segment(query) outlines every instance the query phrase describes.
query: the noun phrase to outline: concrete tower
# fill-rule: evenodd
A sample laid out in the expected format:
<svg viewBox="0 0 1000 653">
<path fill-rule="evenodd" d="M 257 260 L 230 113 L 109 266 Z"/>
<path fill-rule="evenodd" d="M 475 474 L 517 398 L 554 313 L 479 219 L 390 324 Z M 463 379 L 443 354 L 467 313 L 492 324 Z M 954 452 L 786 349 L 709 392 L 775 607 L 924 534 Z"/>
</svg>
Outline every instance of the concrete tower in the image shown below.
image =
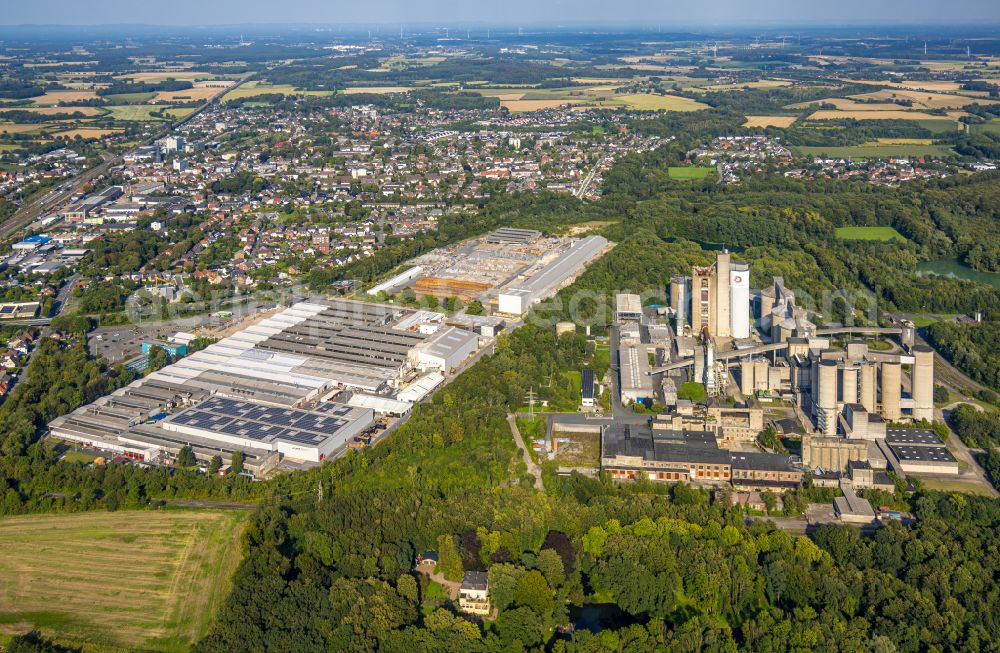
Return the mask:
<svg viewBox="0 0 1000 653">
<path fill-rule="evenodd" d="M 741 378 L 741 393 L 745 396 L 753 395 L 755 391 L 755 366 L 752 358 L 745 358 L 740 362 Z"/>
<path fill-rule="evenodd" d="M 923 345 L 913 346 L 912 350 L 915 360 L 912 370 L 911 379 L 911 393 L 913 400 L 913 420 L 922 420 L 933 421 L 934 353 L 932 348 Z"/>
<path fill-rule="evenodd" d="M 881 366 L 881 416 L 888 421 L 898 421 L 901 417 L 901 364 L 897 362 L 884 362 Z"/>
<path fill-rule="evenodd" d="M 716 322 L 711 334 L 721 337 L 731 337 L 731 302 L 730 298 L 731 268 L 731 258 L 728 251 L 718 252 L 715 272 L 716 292 Z"/>
<path fill-rule="evenodd" d="M 863 364 L 859 369 L 859 402 L 870 414 L 875 414 L 877 404 L 876 365 L 872 364 Z"/>
<path fill-rule="evenodd" d="M 694 267 L 692 271 L 691 294 L 691 310 L 690 321 L 692 334 L 700 335 L 703 329 L 707 327 L 711 335 L 716 335 L 713 329 L 716 318 L 716 289 L 715 270 L 711 268 Z"/>
<path fill-rule="evenodd" d="M 730 270 L 730 318 L 731 334 L 733 338 L 750 338 L 750 275 L 749 266 L 744 263 L 732 263 Z"/>
<path fill-rule="evenodd" d="M 670 281 L 670 296 L 671 306 L 675 312 L 675 331 L 677 335 L 683 335 L 684 328 L 688 323 L 688 318 L 690 298 L 690 285 L 691 281 L 690 277 L 679 275 L 673 275 Z"/>
<path fill-rule="evenodd" d="M 838 362 L 834 360 L 823 360 L 819 362 L 818 387 L 814 392 L 817 398 L 816 407 L 817 430 L 828 436 L 834 436 L 837 432 L 837 404 L 838 382 Z"/>
<path fill-rule="evenodd" d="M 842 384 L 841 395 L 842 399 L 841 403 L 848 404 L 858 403 L 859 375 L 859 369 L 856 367 L 845 367 L 842 371 Z"/>
</svg>

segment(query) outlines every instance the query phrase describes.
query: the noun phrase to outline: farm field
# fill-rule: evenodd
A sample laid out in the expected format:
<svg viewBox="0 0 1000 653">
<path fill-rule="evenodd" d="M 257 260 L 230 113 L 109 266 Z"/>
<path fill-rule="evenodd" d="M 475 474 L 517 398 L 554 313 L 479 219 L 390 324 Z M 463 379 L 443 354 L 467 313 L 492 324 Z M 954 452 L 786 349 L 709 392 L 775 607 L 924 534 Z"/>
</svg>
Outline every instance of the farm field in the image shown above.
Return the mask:
<svg viewBox="0 0 1000 653">
<path fill-rule="evenodd" d="M 37 132 L 47 125 L 47 123 L 29 123 L 25 124 L 9 123 L 0 123 L 0 134 L 20 134 Z"/>
<path fill-rule="evenodd" d="M 412 90 L 411 87 L 399 86 L 390 86 L 386 87 L 353 87 L 340 90 L 339 93 L 342 93 L 346 95 L 367 93 L 376 94 L 404 93 Z"/>
<path fill-rule="evenodd" d="M 94 99 L 98 97 L 95 92 L 88 90 L 61 90 L 57 91 L 48 91 L 43 95 L 32 99 L 34 103 L 39 106 L 52 106 L 57 105 L 61 102 L 71 102 Z"/>
<path fill-rule="evenodd" d="M 194 107 L 177 107 L 166 110 L 164 113 L 174 119 L 180 119 L 185 117 L 197 109 Z"/>
<path fill-rule="evenodd" d="M 163 106 L 145 105 L 122 105 L 107 107 L 110 112 L 110 114 L 115 120 L 126 121 L 158 121 L 163 119 L 150 114 L 164 108 Z"/>
<path fill-rule="evenodd" d="M 794 146 L 790 148 L 797 154 L 803 156 L 824 156 L 836 158 L 918 157 L 923 156 L 949 156 L 955 154 L 949 146 L 933 144 L 929 145 L 903 144 L 884 145 L 880 144 L 865 144 L 854 146 Z"/>
<path fill-rule="evenodd" d="M 152 71 L 127 74 L 120 77 L 134 82 L 147 82 L 156 83 L 166 81 L 172 79 L 174 80 L 197 81 L 213 79 L 213 74 L 201 71 L 195 71 L 185 70 L 183 71 Z"/>
<path fill-rule="evenodd" d="M 212 85 L 204 84 L 197 84 L 194 88 L 182 90 L 166 92 L 160 92 L 155 95 L 154 101 L 159 102 L 172 103 L 170 102 L 187 103 L 194 101 L 207 101 L 224 90 L 227 86 L 231 86 L 234 82 L 231 82 L 225 85 L 220 85 L 220 82 L 213 82 Z"/>
<path fill-rule="evenodd" d="M 85 116 L 97 116 L 103 113 L 100 108 L 88 106 L 78 107 L 67 107 L 50 106 L 46 107 L 0 107 L 0 118 L 4 112 L 13 111 L 25 111 L 42 115 L 71 114 L 78 113 Z"/>
<path fill-rule="evenodd" d="M 290 85 L 274 85 L 262 84 L 256 81 L 252 81 L 228 92 L 223 96 L 222 100 L 225 101 L 268 94 L 297 95 L 330 95 L 331 91 L 310 91 L 302 90 Z"/>
<path fill-rule="evenodd" d="M 726 90 L 736 90 L 746 88 L 777 88 L 790 86 L 793 83 L 787 80 L 771 79 L 761 80 L 741 83 L 725 84 L 715 84 L 702 87 L 705 90 L 711 91 Z"/>
<path fill-rule="evenodd" d="M 978 133 L 987 133 L 996 135 L 1000 135 L 1000 118 L 995 118 L 982 124 L 973 126 L 971 131 Z"/>
<path fill-rule="evenodd" d="M 668 174 L 671 179 L 684 180 L 703 179 L 713 172 L 714 168 L 706 167 L 684 166 L 686 167 L 669 167 Z"/>
<path fill-rule="evenodd" d="M 896 89 L 887 89 L 852 97 L 860 99 L 886 100 L 890 102 L 894 100 L 910 100 L 915 108 L 924 109 L 957 109 L 974 102 L 982 104 L 996 104 L 996 100 L 981 99 L 958 95 L 938 93 L 927 91 Z"/>
<path fill-rule="evenodd" d="M 122 133 L 125 130 L 119 129 L 91 128 L 82 127 L 58 132 L 53 132 L 49 135 L 56 136 L 63 136 L 67 138 L 75 138 L 77 135 L 84 139 L 93 139 L 102 138 L 106 136 Z"/>
<path fill-rule="evenodd" d="M 837 227 L 835 233 L 837 238 L 845 240 L 869 240 L 886 241 L 895 240 L 906 241 L 906 238 L 892 227 L 888 226 L 848 226 L 844 227 Z"/>
<path fill-rule="evenodd" d="M 847 119 L 866 120 L 934 120 L 952 122 L 948 119 L 936 117 L 927 113 L 916 111 L 909 111 L 901 109 L 892 109 L 890 110 L 818 110 L 809 116 L 807 120 L 843 120 Z"/>
<path fill-rule="evenodd" d="M 130 511 L 126 512 L 19 516 L 0 520 L 0 545 L 5 553 L 0 561 L 0 632 L 8 634 L 37 629 L 61 642 L 93 650 L 138 649 L 152 651 L 183 651 L 204 634 L 230 586 L 233 573 L 240 560 L 240 541 L 246 511 Z"/>
<path fill-rule="evenodd" d="M 792 125 L 798 117 L 795 116 L 747 116 L 743 127 L 752 128 L 778 127 L 782 128 L 786 128 Z"/>
<path fill-rule="evenodd" d="M 678 111 L 684 112 L 695 111 L 708 108 L 705 104 L 686 98 L 677 96 L 645 94 L 622 94 L 614 96 L 614 100 L 621 102 L 629 109 L 637 110 Z"/>
</svg>

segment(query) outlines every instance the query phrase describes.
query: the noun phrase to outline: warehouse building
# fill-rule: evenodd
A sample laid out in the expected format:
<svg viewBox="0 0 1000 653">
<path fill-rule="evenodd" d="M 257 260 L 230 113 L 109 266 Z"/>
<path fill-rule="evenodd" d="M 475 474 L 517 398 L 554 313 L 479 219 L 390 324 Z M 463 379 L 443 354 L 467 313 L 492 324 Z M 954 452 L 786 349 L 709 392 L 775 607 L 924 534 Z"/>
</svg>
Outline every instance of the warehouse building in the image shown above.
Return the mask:
<svg viewBox="0 0 1000 653">
<path fill-rule="evenodd" d="M 261 475 L 285 459 L 315 464 L 344 450 L 349 440 L 372 426 L 375 411 L 399 416 L 445 381 L 443 374 L 457 367 L 477 350 L 480 337 L 472 332 L 436 323 L 426 330 L 414 311 L 341 300 L 320 303 L 300 302 L 237 333 L 50 423 L 50 435 L 150 462 L 163 462 L 166 455 L 176 455 L 182 447 L 191 446 L 199 459 L 207 460 L 216 454 L 229 461 L 235 452 L 242 453 L 250 470 Z M 356 393 L 352 405 L 317 402 L 344 389 Z M 403 384 L 408 388 L 394 397 L 387 396 Z"/>
<path fill-rule="evenodd" d="M 957 475 L 959 471 L 958 462 L 933 431 L 925 429 L 887 428 L 885 442 L 898 461 L 903 472 L 910 474 L 930 474 Z"/>
<path fill-rule="evenodd" d="M 504 227 L 489 234 L 486 238 L 487 244 L 515 244 L 524 245 L 529 244 L 542 236 L 541 232 L 533 230 Z"/>
<path fill-rule="evenodd" d="M 571 246 L 554 259 L 532 274 L 526 280 L 501 291 L 498 297 L 498 308 L 501 313 L 520 315 L 527 311 L 532 304 L 552 296 L 562 284 L 581 271 L 585 265 L 598 256 L 608 244 L 607 240 L 600 236 L 590 236 L 573 242 Z"/>
<path fill-rule="evenodd" d="M 346 446 L 349 440 L 375 424 L 373 409 L 354 407 L 337 403 L 325 403 L 312 410 L 279 408 L 219 397 L 214 398 L 170 416 L 162 422 L 162 430 L 184 434 L 266 452 L 278 452 L 284 457 L 310 462 L 320 462 Z"/>
</svg>

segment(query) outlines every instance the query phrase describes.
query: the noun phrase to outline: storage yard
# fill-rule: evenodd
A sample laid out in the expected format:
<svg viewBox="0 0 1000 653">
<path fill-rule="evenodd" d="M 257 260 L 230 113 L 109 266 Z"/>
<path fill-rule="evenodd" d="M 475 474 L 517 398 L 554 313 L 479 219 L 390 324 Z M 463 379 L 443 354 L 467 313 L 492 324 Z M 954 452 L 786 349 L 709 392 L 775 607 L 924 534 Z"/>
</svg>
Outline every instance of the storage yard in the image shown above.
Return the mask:
<svg viewBox="0 0 1000 653">
<path fill-rule="evenodd" d="M 603 237 L 593 236 L 580 239 L 547 237 L 536 231 L 504 227 L 482 238 L 435 250 L 415 259 L 415 266 L 368 290 L 369 295 L 385 292 L 390 295 L 409 287 L 417 297 L 432 296 L 441 299 L 453 297 L 466 302 L 476 300 L 503 314 L 518 316 L 526 312 L 532 304 L 551 296 L 583 271 L 586 265 L 607 250 L 609 243 Z"/>
<path fill-rule="evenodd" d="M 191 447 L 198 459 L 207 460 L 216 455 L 229 462 L 237 451 L 243 455 L 245 471 L 258 477 L 284 465 L 298 469 L 342 454 L 353 446 L 364 446 L 425 397 L 480 349 L 488 345 L 504 324 L 500 318 L 465 316 L 448 318 L 438 313 L 345 300 L 320 303 L 300 302 L 67 415 L 56 418 L 49 424 L 49 436 L 151 464 L 170 464 L 182 447 Z"/>
</svg>

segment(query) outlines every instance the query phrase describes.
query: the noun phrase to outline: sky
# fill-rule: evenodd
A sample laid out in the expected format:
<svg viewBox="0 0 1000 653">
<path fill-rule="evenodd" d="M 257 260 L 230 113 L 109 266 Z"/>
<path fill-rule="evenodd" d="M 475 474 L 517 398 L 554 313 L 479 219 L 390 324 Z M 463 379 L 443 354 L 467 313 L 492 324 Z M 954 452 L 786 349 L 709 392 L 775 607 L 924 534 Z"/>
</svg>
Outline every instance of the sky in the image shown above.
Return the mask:
<svg viewBox="0 0 1000 653">
<path fill-rule="evenodd" d="M 513 24 L 630 23 L 661 27 L 771 25 L 982 25 L 1000 23 L 1000 0 L 751 0 L 321 0 L 0 0 L 0 25 L 41 24 L 85 25 L 130 24 L 171 25 L 301 24 L 398 23 L 492 23 Z"/>
</svg>

